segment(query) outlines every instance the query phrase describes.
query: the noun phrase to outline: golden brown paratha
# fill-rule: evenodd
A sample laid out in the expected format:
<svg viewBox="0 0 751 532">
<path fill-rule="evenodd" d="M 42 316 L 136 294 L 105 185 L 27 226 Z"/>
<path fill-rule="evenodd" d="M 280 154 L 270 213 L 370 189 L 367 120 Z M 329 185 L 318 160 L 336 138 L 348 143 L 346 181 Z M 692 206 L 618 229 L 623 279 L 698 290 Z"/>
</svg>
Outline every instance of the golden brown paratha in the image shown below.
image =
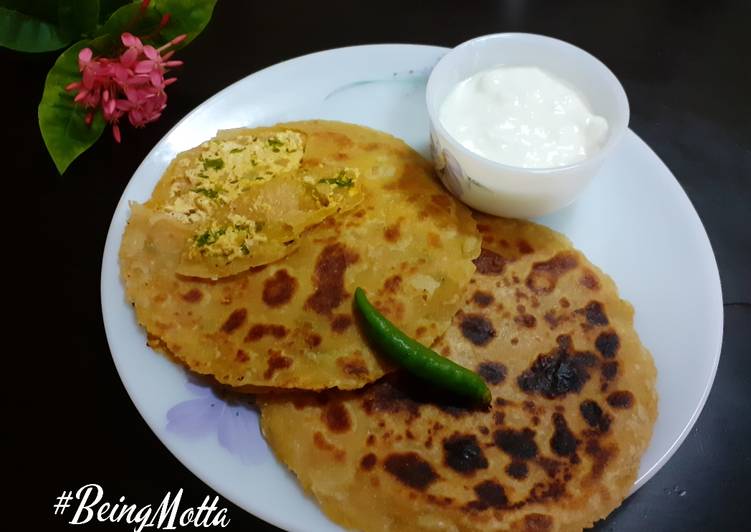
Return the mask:
<svg viewBox="0 0 751 532">
<path fill-rule="evenodd" d="M 169 214 L 134 204 L 120 251 L 121 269 L 128 299 L 133 302 L 138 320 L 161 345 L 195 372 L 214 375 L 221 382 L 235 386 L 317 389 L 332 387 L 355 389 L 382 376 L 389 368 L 366 346 L 353 320 L 351 296 L 356 286 L 364 287 L 382 311 L 407 332 L 429 344 L 445 330 L 462 302 L 463 292 L 474 270 L 472 260 L 479 255 L 480 238 L 469 210 L 454 200 L 438 183 L 428 162 L 398 139 L 367 128 L 335 122 L 314 121 L 279 125 L 307 136 L 301 164 L 310 166 L 340 164 L 358 171 L 365 193 L 364 201 L 354 210 L 331 216 L 302 235 L 296 251 L 274 263 L 214 281 L 178 275 L 184 244 L 192 229 Z"/>
<path fill-rule="evenodd" d="M 492 408 L 475 410 L 398 373 L 355 392 L 271 395 L 260 398 L 263 432 L 277 455 L 297 476 L 305 489 L 314 495 L 330 518 L 346 527 L 367 531 L 464 531 L 497 530 L 555 531 L 581 530 L 611 512 L 629 493 L 656 417 L 655 367 L 633 328 L 633 307 L 619 298 L 613 281 L 586 260 L 563 236 L 533 223 L 478 216 L 478 227 L 484 235 L 483 249 L 462 310 L 456 314 L 451 327 L 433 346 L 437 351 L 484 376 L 493 394 Z"/>
</svg>

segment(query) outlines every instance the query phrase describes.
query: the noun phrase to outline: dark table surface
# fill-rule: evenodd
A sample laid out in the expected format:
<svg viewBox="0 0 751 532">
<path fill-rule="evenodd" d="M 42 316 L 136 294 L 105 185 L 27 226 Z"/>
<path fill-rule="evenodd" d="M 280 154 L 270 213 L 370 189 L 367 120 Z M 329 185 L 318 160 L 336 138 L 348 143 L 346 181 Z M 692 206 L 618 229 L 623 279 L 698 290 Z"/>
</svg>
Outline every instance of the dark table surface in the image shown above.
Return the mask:
<svg viewBox="0 0 751 532">
<path fill-rule="evenodd" d="M 52 504 L 61 491 L 96 481 L 108 495 L 124 495 L 129 502 L 157 504 L 167 491 L 185 490 L 185 502 L 194 505 L 213 492 L 173 457 L 144 423 L 119 380 L 107 346 L 100 309 L 99 281 L 101 257 L 109 221 L 124 187 L 152 146 L 186 113 L 223 87 L 263 67 L 306 53 L 348 45 L 390 42 L 454 45 L 480 34 L 522 30 L 559 37 L 591 52 L 608 65 L 621 80 L 631 100 L 631 127 L 658 153 L 685 188 L 706 227 L 719 264 L 725 304 L 725 337 L 717 378 L 703 413 L 679 451 L 655 477 L 596 528 L 600 530 L 749 530 L 748 494 L 751 490 L 751 410 L 749 378 L 751 374 L 751 64 L 751 3 L 744 0 L 688 1 L 546 1 L 540 0 L 408 2 L 404 1 L 252 2 L 223 0 L 205 33 L 179 55 L 185 62 L 162 119 L 137 133 L 127 129 L 123 145 L 116 145 L 107 135 L 59 178 L 45 149 L 36 123 L 36 109 L 45 75 L 57 54 L 23 55 L 0 50 L 3 81 L 0 85 L 5 121 L 3 136 L 4 185 L 13 191 L 2 202 L 9 206 L 4 255 L 10 267 L 10 324 L 5 338 L 22 338 L 22 348 L 11 349 L 8 339 L 2 355 L 12 363 L 5 388 L 4 465 L 14 494 L 3 502 L 5 523 L 26 523 L 15 530 L 68 530 L 74 528 L 52 514 Z M 225 500 L 232 523 L 225 530 L 275 530 Z M 125 524 L 102 526 L 86 525 L 81 530 L 129 530 Z"/>
</svg>

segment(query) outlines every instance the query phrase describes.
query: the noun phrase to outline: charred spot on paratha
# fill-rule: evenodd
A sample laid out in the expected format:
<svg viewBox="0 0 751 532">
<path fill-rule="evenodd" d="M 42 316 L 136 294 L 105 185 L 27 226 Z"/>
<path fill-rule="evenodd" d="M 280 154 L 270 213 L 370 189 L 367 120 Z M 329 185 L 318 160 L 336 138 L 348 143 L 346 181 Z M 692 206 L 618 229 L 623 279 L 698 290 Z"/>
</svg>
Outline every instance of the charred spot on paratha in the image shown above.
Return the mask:
<svg viewBox="0 0 751 532">
<path fill-rule="evenodd" d="M 498 362 L 487 361 L 478 365 L 477 372 L 488 384 L 493 385 L 501 384 L 505 379 L 507 373 L 507 369 L 505 365 Z"/>
<path fill-rule="evenodd" d="M 585 269 L 582 275 L 579 280 L 579 283 L 584 287 L 590 290 L 597 291 L 600 287 L 599 282 L 595 274 L 589 269 Z"/>
<path fill-rule="evenodd" d="M 361 458 L 360 465 L 361 469 L 365 471 L 371 471 L 377 463 L 377 456 L 373 453 L 368 453 Z"/>
<path fill-rule="evenodd" d="M 467 314 L 460 317 L 462 334 L 471 342 L 475 345 L 480 346 L 486 345 L 496 336 L 496 332 L 491 321 L 482 314 Z"/>
<path fill-rule="evenodd" d="M 332 317 L 331 322 L 331 328 L 333 332 L 338 333 L 345 331 L 348 327 L 352 325 L 353 321 L 352 317 L 348 315 L 344 314 L 339 314 Z"/>
<path fill-rule="evenodd" d="M 199 302 L 202 298 L 203 294 L 199 289 L 194 288 L 181 295 L 182 299 L 187 302 L 191 303 L 195 303 Z"/>
<path fill-rule="evenodd" d="M 528 243 L 525 239 L 521 239 L 517 241 L 517 248 L 520 253 L 524 255 L 533 253 L 534 249 L 529 242 Z"/>
<path fill-rule="evenodd" d="M 384 462 L 384 469 L 400 482 L 411 488 L 422 491 L 439 478 L 432 466 L 415 452 L 407 453 L 394 453 L 388 456 Z"/>
<path fill-rule="evenodd" d="M 402 277 L 399 275 L 394 275 L 387 278 L 384 282 L 382 290 L 386 293 L 390 294 L 394 294 L 398 292 L 401 287 L 402 281 Z"/>
<path fill-rule="evenodd" d="M 548 325 L 551 330 L 555 330 L 560 325 L 569 319 L 569 315 L 564 313 L 557 314 L 554 310 L 548 310 L 543 316 L 544 320 Z"/>
<path fill-rule="evenodd" d="M 619 409 L 627 409 L 632 407 L 635 401 L 634 396 L 630 391 L 624 390 L 620 390 L 610 393 L 607 397 L 607 402 L 611 407 Z"/>
<path fill-rule="evenodd" d="M 323 412 L 322 417 L 325 424 L 330 431 L 336 433 L 341 433 L 346 432 L 352 427 L 351 417 L 347 409 L 340 402 L 331 402 Z"/>
<path fill-rule="evenodd" d="M 384 378 L 367 389 L 367 392 L 362 399 L 362 406 L 366 414 L 371 415 L 378 413 L 388 413 L 395 414 L 401 412 L 406 412 L 414 416 L 419 415 L 419 403 L 413 399 L 405 390 L 402 384 L 401 376 Z"/>
<path fill-rule="evenodd" d="M 389 242 L 394 243 L 398 241 L 401 235 L 400 226 L 398 222 L 387 227 L 384 231 L 384 239 Z"/>
<path fill-rule="evenodd" d="M 518 315 L 514 318 L 514 321 L 521 326 L 527 328 L 534 328 L 536 324 L 536 318 L 532 315 L 527 313 L 523 313 Z"/>
<path fill-rule="evenodd" d="M 595 365 L 596 359 L 592 353 L 574 351 L 570 335 L 562 335 L 557 338 L 558 346 L 549 352 L 538 356 L 532 365 L 518 377 L 517 382 L 520 388 L 527 393 L 538 393 L 549 399 L 553 399 L 571 393 L 578 393 L 590 377 L 588 369 Z"/>
<path fill-rule="evenodd" d="M 346 451 L 334 445 L 329 441 L 326 438 L 321 432 L 318 431 L 313 434 L 313 440 L 314 446 L 322 451 L 328 452 L 332 454 L 335 461 L 340 463 L 345 461 L 346 455 Z"/>
<path fill-rule="evenodd" d="M 322 338 L 319 334 L 315 333 L 306 333 L 304 337 L 305 343 L 309 348 L 314 348 L 319 346 L 322 342 Z"/>
<path fill-rule="evenodd" d="M 612 421 L 612 417 L 604 411 L 596 401 L 592 400 L 585 400 L 580 405 L 580 413 L 589 426 L 601 433 L 606 433 L 609 429 Z"/>
<path fill-rule="evenodd" d="M 517 430 L 509 428 L 510 429 L 500 429 L 495 432 L 493 436 L 495 445 L 514 459 L 527 460 L 535 457 L 538 452 L 538 447 L 535 441 L 535 431 L 528 428 Z"/>
<path fill-rule="evenodd" d="M 247 317 L 247 309 L 241 308 L 233 311 L 227 318 L 221 327 L 221 331 L 227 334 L 230 334 L 243 325 Z"/>
<path fill-rule="evenodd" d="M 481 308 L 485 308 L 492 304 L 494 300 L 494 296 L 489 292 L 477 291 L 472 295 L 472 300 L 477 306 Z"/>
<path fill-rule="evenodd" d="M 313 281 L 316 290 L 306 301 L 305 306 L 319 314 L 328 315 L 344 301 L 348 294 L 344 287 L 344 276 L 346 268 L 358 260 L 357 254 L 339 242 L 325 247 L 317 259 Z"/>
<path fill-rule="evenodd" d="M 600 369 L 601 373 L 602 380 L 606 383 L 616 378 L 618 373 L 618 361 L 609 361 L 604 363 L 603 363 Z"/>
<path fill-rule="evenodd" d="M 604 326 L 609 324 L 609 320 L 601 303 L 597 301 L 590 301 L 586 306 L 576 311 L 576 313 L 584 315 L 586 320 L 586 324 L 593 327 L 598 326 Z"/>
<path fill-rule="evenodd" d="M 251 326 L 244 339 L 245 342 L 252 342 L 257 341 L 266 336 L 271 336 L 278 339 L 284 338 L 287 334 L 287 329 L 283 325 L 273 324 L 263 324 L 259 323 Z"/>
<path fill-rule="evenodd" d="M 528 467 L 526 462 L 518 460 L 512 460 L 505 468 L 506 473 L 511 477 L 517 480 L 522 480 L 528 477 Z"/>
<path fill-rule="evenodd" d="M 509 502 L 504 489 L 498 482 L 491 480 L 486 480 L 474 486 L 474 490 L 477 500 L 469 503 L 472 509 L 480 510 L 484 510 L 488 508 L 501 509 L 506 508 Z"/>
<path fill-rule="evenodd" d="M 343 372 L 348 375 L 353 375 L 351 376 L 366 378 L 370 373 L 363 359 L 361 354 L 354 353 L 353 356 L 342 358 L 337 362 Z"/>
<path fill-rule="evenodd" d="M 443 440 L 444 458 L 444 463 L 453 470 L 463 475 L 471 476 L 478 470 L 488 468 L 488 462 L 474 435 L 454 433 L 453 435 Z"/>
<path fill-rule="evenodd" d="M 525 281 L 527 287 L 537 294 L 546 294 L 552 292 L 556 285 L 559 277 L 572 270 L 577 267 L 578 263 L 576 256 L 573 252 L 565 251 L 557 254 L 547 261 L 535 262 Z"/>
<path fill-rule="evenodd" d="M 503 273 L 506 261 L 503 257 L 495 252 L 485 248 L 482 248 L 480 255 L 473 261 L 479 273 L 485 275 L 499 275 Z"/>
<path fill-rule="evenodd" d="M 552 419 L 555 430 L 550 440 L 550 447 L 556 455 L 570 458 L 574 461 L 579 461 L 576 453 L 579 442 L 574 434 L 569 428 L 564 416 L 557 412 L 552 414 Z"/>
<path fill-rule="evenodd" d="M 606 358 L 614 358 L 620 346 L 620 340 L 618 336 L 615 332 L 611 331 L 609 332 L 604 332 L 599 334 L 595 341 L 595 346 L 602 356 Z"/>
<path fill-rule="evenodd" d="M 289 368 L 293 365 L 293 359 L 282 355 L 280 351 L 271 349 L 269 351 L 269 357 L 267 361 L 267 368 L 263 376 L 267 380 L 271 379 L 275 372 Z"/>
<path fill-rule="evenodd" d="M 264 282 L 262 297 L 263 301 L 270 307 L 278 307 L 287 303 L 291 300 L 298 285 L 298 281 L 294 277 L 290 276 L 286 269 L 280 269 L 275 272 L 273 276 L 268 279 Z"/>
</svg>

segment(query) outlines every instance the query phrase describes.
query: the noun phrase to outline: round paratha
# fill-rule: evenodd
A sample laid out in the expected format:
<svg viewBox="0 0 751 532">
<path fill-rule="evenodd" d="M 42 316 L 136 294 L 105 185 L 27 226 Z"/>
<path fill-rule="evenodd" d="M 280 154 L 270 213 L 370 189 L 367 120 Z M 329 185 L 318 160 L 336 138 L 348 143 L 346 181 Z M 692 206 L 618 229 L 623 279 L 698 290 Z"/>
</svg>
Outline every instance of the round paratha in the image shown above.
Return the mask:
<svg viewBox="0 0 751 532">
<path fill-rule="evenodd" d="M 120 251 L 121 270 L 127 297 L 133 303 L 137 317 L 159 348 L 168 351 L 195 372 L 214 375 L 221 383 L 261 391 L 269 387 L 315 389 L 334 387 L 352 390 L 376 379 L 391 369 L 366 345 L 353 319 L 351 294 L 358 285 L 366 289 L 378 307 L 408 333 L 428 344 L 445 331 L 462 302 L 463 292 L 474 271 L 472 260 L 479 255 L 481 239 L 469 210 L 454 200 L 439 184 L 429 163 L 397 138 L 367 128 L 335 122 L 315 121 L 284 124 L 277 127 L 300 132 L 307 138 L 301 164 L 310 167 L 338 164 L 357 170 L 365 195 L 356 209 L 330 216 L 301 235 L 295 251 L 274 263 L 215 280 L 179 275 L 185 241 L 193 229 L 167 212 L 133 204 Z"/>
<path fill-rule="evenodd" d="M 478 216 L 478 227 L 483 235 L 483 248 L 463 306 L 444 335 L 434 345 L 435 350 L 480 374 L 487 382 L 494 396 L 490 408 L 472 408 L 398 372 L 358 391 L 260 396 L 263 431 L 271 447 L 333 520 L 346 527 L 366 531 L 469 531 L 492 530 L 567 531 L 587 528 L 617 507 L 630 491 L 657 414 L 654 363 L 634 331 L 632 306 L 620 299 L 613 281 L 585 259 L 564 237 L 544 227 L 527 222 Z"/>
</svg>

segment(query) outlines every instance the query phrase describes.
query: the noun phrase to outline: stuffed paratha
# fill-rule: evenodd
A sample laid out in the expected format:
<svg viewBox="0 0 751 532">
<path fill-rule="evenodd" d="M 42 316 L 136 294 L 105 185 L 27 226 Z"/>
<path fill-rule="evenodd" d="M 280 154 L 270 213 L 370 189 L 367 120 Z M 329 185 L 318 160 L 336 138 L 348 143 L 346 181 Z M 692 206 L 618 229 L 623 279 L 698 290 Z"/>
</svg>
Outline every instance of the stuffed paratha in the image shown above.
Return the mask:
<svg viewBox="0 0 751 532">
<path fill-rule="evenodd" d="M 301 166 L 340 165 L 357 170 L 365 198 L 356 208 L 327 218 L 301 235 L 294 252 L 274 263 L 215 280 L 179 275 L 186 240 L 193 228 L 166 212 L 134 204 L 119 254 L 127 298 L 134 304 L 137 319 L 160 344 L 195 372 L 214 375 L 222 383 L 259 390 L 270 387 L 316 389 L 332 387 L 355 389 L 382 376 L 389 368 L 368 348 L 354 323 L 350 297 L 356 286 L 364 286 L 382 312 L 410 334 L 429 344 L 445 330 L 462 301 L 463 292 L 474 270 L 473 259 L 479 255 L 480 239 L 469 210 L 448 195 L 435 178 L 430 164 L 399 140 L 367 128 L 334 122 L 315 121 L 284 124 L 278 127 L 299 132 L 307 137 Z"/>
<path fill-rule="evenodd" d="M 287 465 L 332 519 L 346 527 L 366 531 L 468 531 L 491 530 L 564 531 L 586 528 L 619 505 L 631 488 L 656 417 L 655 365 L 634 330 L 632 306 L 620 299 L 613 281 L 585 259 L 564 237 L 544 227 L 527 222 L 478 216 L 478 227 L 484 236 L 483 248 L 462 309 L 455 316 L 451 327 L 434 345 L 435 350 L 484 376 L 494 396 L 490 409 L 471 409 L 415 380 L 394 373 L 360 391 L 261 396 L 263 434 L 281 461 Z"/>
</svg>

